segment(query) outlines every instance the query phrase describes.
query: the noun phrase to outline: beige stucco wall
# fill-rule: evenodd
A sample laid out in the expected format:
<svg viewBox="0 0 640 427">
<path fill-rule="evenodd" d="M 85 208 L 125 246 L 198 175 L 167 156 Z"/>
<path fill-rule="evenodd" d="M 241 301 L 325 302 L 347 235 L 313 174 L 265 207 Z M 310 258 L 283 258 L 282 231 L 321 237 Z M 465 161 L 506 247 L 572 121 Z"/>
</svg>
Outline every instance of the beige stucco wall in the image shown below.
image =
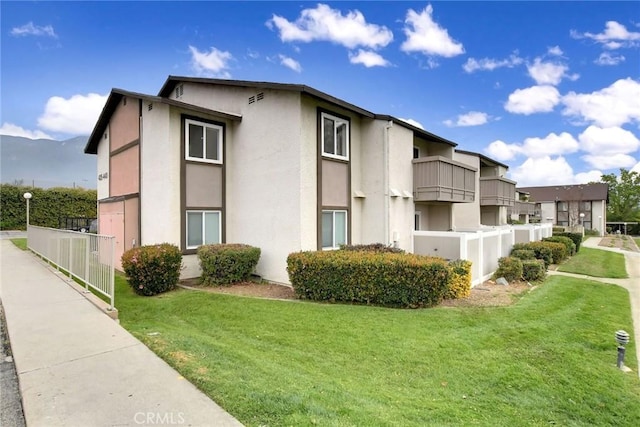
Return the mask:
<svg viewBox="0 0 640 427">
<path fill-rule="evenodd" d="M 109 182 L 110 178 L 109 173 L 110 152 L 109 147 L 109 127 L 108 125 L 97 148 L 97 174 L 102 175 L 106 174 L 107 177 L 97 181 L 97 199 L 99 200 L 104 199 L 109 197 Z"/>
<path fill-rule="evenodd" d="M 481 224 L 486 224 L 481 217 L 480 200 L 480 176 L 481 172 L 479 156 L 455 151 L 452 159 L 473 167 L 479 171 L 475 173 L 475 186 L 476 192 L 474 201 L 469 203 L 452 203 L 453 227 L 454 230 L 474 230 L 480 228 Z"/>
<path fill-rule="evenodd" d="M 354 224 L 354 232 L 358 231 L 360 238 L 360 243 L 366 244 L 371 243 L 389 243 L 389 237 L 384 234 L 384 225 L 386 214 L 384 208 L 385 190 L 383 186 L 385 162 L 383 154 L 386 120 L 363 120 L 360 150 L 353 152 L 353 168 L 358 171 L 359 181 L 352 182 L 352 192 L 360 191 L 364 194 L 365 198 L 354 198 L 353 203 L 354 210 L 358 208 L 360 221 Z"/>
<path fill-rule="evenodd" d="M 169 106 L 163 104 L 155 103 L 150 111 L 147 104 L 143 105 L 142 112 L 141 173 L 141 207 L 140 212 L 141 230 L 141 244 L 147 245 L 166 242 L 180 246 L 181 227 L 180 216 L 180 116 L 178 112 L 172 111 Z"/>
<path fill-rule="evenodd" d="M 605 201 L 592 201 L 592 228 L 599 231 L 602 237 L 606 231 L 606 205 Z"/>
<path fill-rule="evenodd" d="M 389 198 L 389 239 L 390 243 L 410 252 L 413 248 L 413 234 L 415 209 L 412 196 L 413 190 L 413 168 L 412 164 L 414 139 L 413 138 L 413 131 L 399 125 L 395 124 L 389 128 L 389 189 L 390 193 Z"/>
<path fill-rule="evenodd" d="M 556 208 L 554 202 L 541 202 L 541 223 L 550 223 L 555 224 L 556 220 Z"/>
</svg>

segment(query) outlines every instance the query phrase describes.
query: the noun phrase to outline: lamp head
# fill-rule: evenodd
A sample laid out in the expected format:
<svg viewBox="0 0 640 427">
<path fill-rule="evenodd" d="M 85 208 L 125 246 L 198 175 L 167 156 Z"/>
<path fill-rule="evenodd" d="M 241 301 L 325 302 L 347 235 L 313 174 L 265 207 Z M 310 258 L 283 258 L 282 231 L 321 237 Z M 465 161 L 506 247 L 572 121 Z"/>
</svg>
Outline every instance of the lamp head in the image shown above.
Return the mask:
<svg viewBox="0 0 640 427">
<path fill-rule="evenodd" d="M 23 194 L 24 199 L 28 200 L 32 198 L 32 194 L 28 192 L 27 192 Z"/>
</svg>

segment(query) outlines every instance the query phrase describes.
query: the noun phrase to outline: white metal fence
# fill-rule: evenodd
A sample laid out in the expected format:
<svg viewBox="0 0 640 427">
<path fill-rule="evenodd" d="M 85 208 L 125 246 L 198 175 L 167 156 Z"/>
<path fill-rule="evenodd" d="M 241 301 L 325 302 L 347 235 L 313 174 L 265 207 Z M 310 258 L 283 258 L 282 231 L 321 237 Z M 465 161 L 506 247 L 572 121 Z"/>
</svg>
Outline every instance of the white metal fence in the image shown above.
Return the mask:
<svg viewBox="0 0 640 427">
<path fill-rule="evenodd" d="M 452 260 L 463 259 L 472 261 L 472 286 L 476 286 L 491 277 L 497 269 L 499 258 L 509 255 L 514 244 L 541 240 L 552 235 L 552 224 L 526 224 L 528 225 L 508 226 L 475 230 L 450 232 L 446 231 L 414 231 L 414 254 L 437 256 Z"/>
<path fill-rule="evenodd" d="M 65 270 L 69 277 L 76 278 L 82 282 L 86 288 L 90 287 L 109 299 L 110 309 L 114 310 L 114 261 L 115 237 L 109 236 L 92 234 L 34 226 L 29 225 L 27 230 L 28 248 L 40 256 L 54 264 L 59 269 Z"/>
</svg>

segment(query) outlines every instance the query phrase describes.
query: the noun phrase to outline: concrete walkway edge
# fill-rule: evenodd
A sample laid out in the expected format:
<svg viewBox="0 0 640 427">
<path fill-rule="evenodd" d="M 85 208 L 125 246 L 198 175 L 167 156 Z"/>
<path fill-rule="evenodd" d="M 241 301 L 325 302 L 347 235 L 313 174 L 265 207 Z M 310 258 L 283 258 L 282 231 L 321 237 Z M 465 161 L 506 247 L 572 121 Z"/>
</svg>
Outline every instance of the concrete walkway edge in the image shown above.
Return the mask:
<svg viewBox="0 0 640 427">
<path fill-rule="evenodd" d="M 238 426 L 243 425 L 226 412 L 118 324 L 108 317 L 70 286 L 30 252 L 20 250 L 8 240 L 1 240 L 0 245 L 0 263 L 1 267 L 0 298 L 4 307 L 7 327 L 20 386 L 27 426 L 126 426 L 149 425 Z"/>
</svg>

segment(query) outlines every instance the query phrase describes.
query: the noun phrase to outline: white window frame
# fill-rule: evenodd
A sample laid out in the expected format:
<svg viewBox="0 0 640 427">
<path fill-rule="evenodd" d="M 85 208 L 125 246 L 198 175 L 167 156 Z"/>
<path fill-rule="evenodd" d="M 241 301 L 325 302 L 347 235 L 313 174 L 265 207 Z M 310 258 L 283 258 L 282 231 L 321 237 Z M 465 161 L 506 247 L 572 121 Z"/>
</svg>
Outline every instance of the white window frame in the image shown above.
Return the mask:
<svg viewBox="0 0 640 427">
<path fill-rule="evenodd" d="M 185 119 L 185 160 L 214 164 L 223 164 L 223 144 L 224 140 L 223 135 L 224 130 L 223 126 L 212 124 L 190 119 Z M 203 158 L 189 156 L 189 125 L 201 126 L 203 129 L 203 135 L 206 139 L 206 128 L 212 128 L 218 130 L 218 148 L 217 159 L 209 159 L 205 157 L 207 156 L 206 149 L 206 141 L 202 140 L 203 148 L 202 146 Z"/>
<path fill-rule="evenodd" d="M 421 211 L 415 211 L 414 214 L 414 231 L 420 231 L 421 227 Z M 417 229 L 416 227 L 417 224 Z"/>
<path fill-rule="evenodd" d="M 339 249 L 340 245 L 336 245 L 336 213 L 344 213 L 345 221 L 344 229 L 345 231 L 344 240 L 344 244 L 348 244 L 348 234 L 349 215 L 347 210 L 322 210 L 322 216 L 326 213 L 332 213 L 332 231 L 333 229 L 332 238 L 332 246 L 322 246 L 322 250 L 332 250 Z M 321 230 L 322 235 L 323 230 Z M 324 245 L 324 242 L 321 243 Z"/>
<path fill-rule="evenodd" d="M 189 246 L 189 214 L 198 213 L 202 214 L 202 220 L 203 224 L 202 229 L 202 245 L 211 244 L 217 244 L 221 243 L 222 239 L 222 212 L 219 210 L 197 210 L 186 210 L 185 217 L 185 245 L 186 249 L 196 249 L 201 245 Z M 206 212 L 207 213 L 218 213 L 218 232 L 219 238 L 218 242 L 205 242 L 205 232 L 206 228 L 204 222 Z"/>
<path fill-rule="evenodd" d="M 350 122 L 342 118 L 326 113 L 321 113 L 321 141 L 322 153 L 323 157 L 325 157 L 349 161 L 350 145 Z M 333 129 L 334 137 L 334 153 L 329 153 L 325 151 L 324 136 L 325 135 L 324 128 L 324 119 L 326 118 L 334 121 L 334 131 Z M 335 154 L 337 146 L 337 124 L 346 124 L 346 136 L 345 147 L 346 155 L 339 155 Z"/>
</svg>

